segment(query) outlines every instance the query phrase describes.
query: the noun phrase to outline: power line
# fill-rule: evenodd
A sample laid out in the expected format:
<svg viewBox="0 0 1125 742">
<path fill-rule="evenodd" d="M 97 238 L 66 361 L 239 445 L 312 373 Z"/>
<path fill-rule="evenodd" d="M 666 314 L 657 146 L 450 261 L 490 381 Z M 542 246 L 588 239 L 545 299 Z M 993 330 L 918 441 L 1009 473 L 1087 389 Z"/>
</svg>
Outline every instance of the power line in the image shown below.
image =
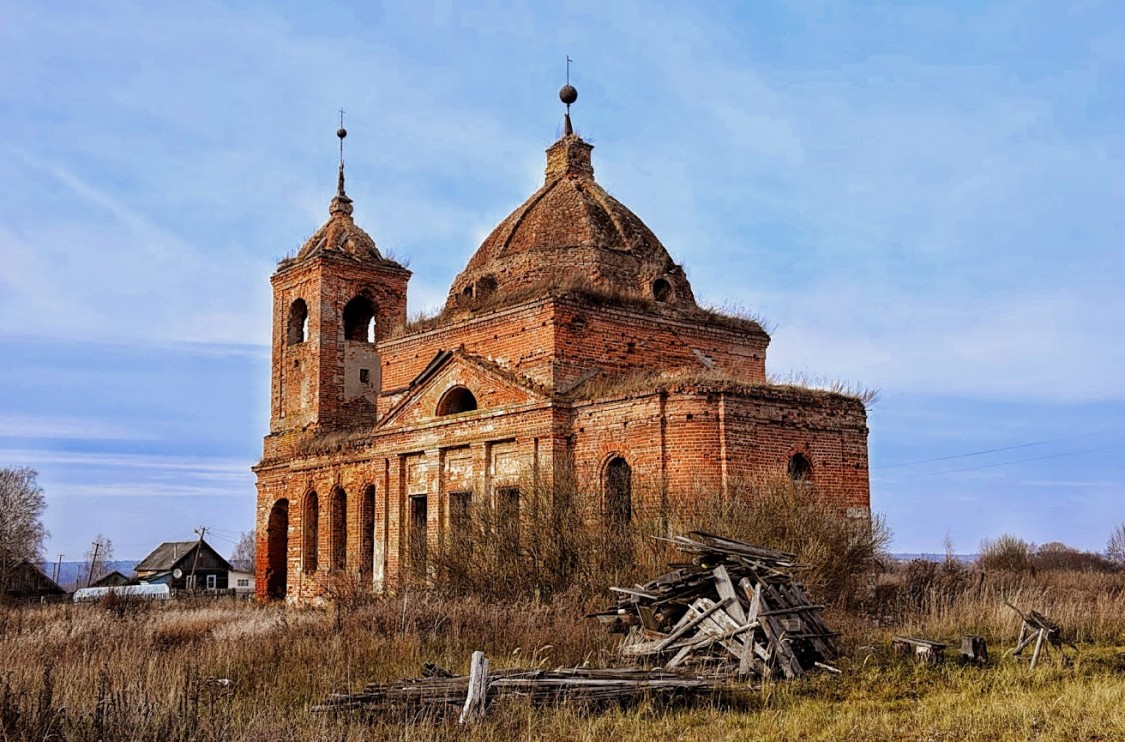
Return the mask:
<svg viewBox="0 0 1125 742">
<path fill-rule="evenodd" d="M 940 473 L 951 473 L 998 467 L 1011 464 L 1022 463 L 1065 457 L 1082 454 L 1110 450 L 1125 447 L 1125 443 L 1076 451 L 1048 455 L 1036 457 L 996 463 L 950 470 Z"/>
<path fill-rule="evenodd" d="M 1116 449 L 1125 447 L 1125 443 L 1107 446 L 1027 458 L 948 470 L 929 472 L 911 475 L 911 479 L 916 478 L 941 475 L 999 467 L 1015 464 L 1032 462 Z M 897 482 L 906 481 L 907 477 L 882 481 L 886 482 Z"/>
<path fill-rule="evenodd" d="M 990 449 L 928 459 L 918 460 L 889 465 L 885 465 L 877 467 L 873 467 L 873 470 L 878 470 L 891 469 L 915 465 L 945 461 L 949 460 L 976 456 L 1043 445 L 1054 442 L 1050 440 Z"/>
<path fill-rule="evenodd" d="M 971 457 L 1043 445 L 1070 440 L 1074 440 L 1117 431 L 1123 429 L 1118 427 L 1113 427 L 1106 429 L 1080 434 L 1073 436 L 1062 437 L 1040 441 L 976 451 L 965 453 L 880 466 L 871 468 L 872 471 L 890 469 Z"/>
</svg>

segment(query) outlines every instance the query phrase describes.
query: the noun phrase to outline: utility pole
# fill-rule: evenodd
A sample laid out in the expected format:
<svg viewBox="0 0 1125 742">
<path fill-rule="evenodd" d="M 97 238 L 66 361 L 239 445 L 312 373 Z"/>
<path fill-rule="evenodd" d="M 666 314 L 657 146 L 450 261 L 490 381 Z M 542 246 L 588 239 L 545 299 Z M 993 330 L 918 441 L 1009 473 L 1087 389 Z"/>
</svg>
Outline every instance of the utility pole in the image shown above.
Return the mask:
<svg viewBox="0 0 1125 742">
<path fill-rule="evenodd" d="M 91 543 L 94 548 L 93 555 L 90 565 L 87 583 L 88 588 L 92 582 L 92 578 L 95 567 L 100 546 L 100 541 L 96 541 Z"/>
<path fill-rule="evenodd" d="M 191 588 L 194 592 L 196 588 L 195 576 L 200 554 L 206 527 L 202 526 L 193 531 L 199 534 L 199 541 L 197 546 L 192 568 L 190 580 Z"/>
<path fill-rule="evenodd" d="M 54 572 L 53 581 L 58 583 L 60 571 L 61 571 L 61 562 L 64 556 L 61 552 L 58 556 L 57 563 Z"/>
</svg>

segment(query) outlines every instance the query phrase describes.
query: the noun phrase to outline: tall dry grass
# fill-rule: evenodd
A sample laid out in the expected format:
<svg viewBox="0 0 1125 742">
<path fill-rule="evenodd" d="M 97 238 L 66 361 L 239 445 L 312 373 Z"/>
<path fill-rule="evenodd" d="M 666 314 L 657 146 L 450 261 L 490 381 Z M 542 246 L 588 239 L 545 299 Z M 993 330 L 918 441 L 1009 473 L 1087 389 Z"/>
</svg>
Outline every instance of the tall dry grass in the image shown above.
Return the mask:
<svg viewBox="0 0 1125 742">
<path fill-rule="evenodd" d="M 417 676 L 426 661 L 464 673 L 472 650 L 484 649 L 495 666 L 605 665 L 614 661 L 614 640 L 583 614 L 597 605 L 568 594 L 550 602 L 525 599 L 509 603 L 468 597 L 452 600 L 427 592 L 355 601 L 343 610 L 299 610 L 224 601 L 117 605 L 66 605 L 0 608 L 0 740 L 215 740 L 356 739 L 434 740 L 460 738 L 489 740 L 532 739 L 1115 739 L 1125 735 L 1125 633 L 1121 575 L 1057 574 L 989 577 L 981 589 L 972 581 L 955 601 L 939 600 L 904 615 L 899 623 L 874 629 L 862 614 L 832 608 L 830 623 L 844 634 L 843 674 L 764 686 L 689 707 L 642 705 L 591 711 L 566 706 L 535 709 L 518 701 L 494 707 L 483 725 L 464 731 L 448 720 L 313 714 L 307 708 L 331 692 L 359 690 L 368 682 Z M 1034 673 L 1003 653 L 1013 645 L 1019 618 L 1001 603 L 1005 599 L 1054 617 L 1081 647 L 1069 665 L 1051 654 Z M 963 632 L 987 635 L 994 659 L 988 668 L 962 667 L 953 661 L 935 670 L 895 658 L 885 649 L 892 633 L 913 633 L 954 642 Z"/>
<path fill-rule="evenodd" d="M 548 598 L 561 592 L 588 596 L 604 595 L 610 586 L 645 582 L 668 570 L 668 565 L 688 558 L 668 541 L 671 536 L 702 530 L 796 554 L 805 567 L 799 577 L 818 599 L 839 605 L 859 606 L 869 599 L 871 579 L 891 535 L 882 517 L 855 520 L 825 501 L 813 483 L 792 480 L 785 471 L 771 471 L 733 481 L 727 493 L 707 488 L 670 497 L 669 508 L 635 508 L 627 522 L 608 517 L 601 494 L 585 491 L 577 480 L 542 489 L 527 483 L 520 486 L 519 527 L 515 533 L 501 508 L 488 505 L 474 492 L 470 512 L 453 523 L 430 558 L 429 570 L 413 575 L 413 583 L 433 584 L 445 594 L 482 596 L 493 599 Z M 633 487 L 632 498 L 635 503 L 660 502 L 659 494 L 643 491 L 643 485 Z"/>
</svg>

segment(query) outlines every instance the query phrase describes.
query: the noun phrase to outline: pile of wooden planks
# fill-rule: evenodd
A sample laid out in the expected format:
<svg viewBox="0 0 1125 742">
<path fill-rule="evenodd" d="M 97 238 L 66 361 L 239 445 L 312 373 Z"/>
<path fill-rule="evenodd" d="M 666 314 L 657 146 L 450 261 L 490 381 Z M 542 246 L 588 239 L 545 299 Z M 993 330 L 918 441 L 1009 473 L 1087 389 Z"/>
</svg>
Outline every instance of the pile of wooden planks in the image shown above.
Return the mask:
<svg viewBox="0 0 1125 742">
<path fill-rule="evenodd" d="M 474 653 L 471 675 L 455 676 L 429 668 L 429 676 L 387 683 L 372 683 L 356 694 L 332 694 L 311 710 L 321 712 L 359 709 L 381 713 L 398 713 L 410 716 L 440 718 L 461 710 L 461 721 L 465 723 L 482 719 L 488 704 L 503 697 L 523 697 L 538 705 L 565 702 L 591 705 L 631 703 L 642 698 L 685 699 L 718 692 L 728 687 L 719 679 L 687 676 L 670 672 L 637 668 L 607 669 L 576 668 L 549 670 L 502 669 L 489 672 L 487 661 L 480 652 Z"/>
<path fill-rule="evenodd" d="M 623 658 L 646 664 L 659 663 L 667 670 L 701 668 L 716 675 L 742 678 L 794 678 L 817 667 L 838 673 L 829 663 L 836 657 L 835 633 L 829 630 L 820 616 L 821 605 L 811 603 L 801 584 L 794 581 L 792 572 L 798 567 L 795 556 L 701 532 L 671 539 L 678 549 L 693 556 L 690 564 L 671 565 L 676 568 L 644 585 L 610 588 L 618 594 L 615 608 L 593 615 L 612 629 L 627 633 L 619 651 Z"/>
</svg>

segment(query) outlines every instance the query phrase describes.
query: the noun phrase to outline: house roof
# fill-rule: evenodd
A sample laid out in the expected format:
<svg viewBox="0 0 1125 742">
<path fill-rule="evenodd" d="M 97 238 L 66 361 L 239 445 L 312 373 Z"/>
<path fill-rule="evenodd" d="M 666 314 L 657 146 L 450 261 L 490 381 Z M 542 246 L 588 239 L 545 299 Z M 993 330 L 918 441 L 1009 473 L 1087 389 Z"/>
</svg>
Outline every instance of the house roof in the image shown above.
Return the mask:
<svg viewBox="0 0 1125 742">
<path fill-rule="evenodd" d="M 42 568 L 30 561 L 24 560 L 13 566 L 7 576 L 7 594 L 16 597 L 27 597 L 43 595 L 65 595 L 66 591 L 51 579 Z"/>
<path fill-rule="evenodd" d="M 131 581 L 129 577 L 117 570 L 114 570 L 91 583 L 90 587 L 110 586 L 123 585 Z"/>
<path fill-rule="evenodd" d="M 136 572 L 170 571 L 182 564 L 189 555 L 194 555 L 194 551 L 198 544 L 202 543 L 203 547 L 221 562 L 226 565 L 226 569 L 230 569 L 230 564 L 205 541 L 192 540 L 192 541 L 164 542 L 134 567 Z"/>
</svg>

